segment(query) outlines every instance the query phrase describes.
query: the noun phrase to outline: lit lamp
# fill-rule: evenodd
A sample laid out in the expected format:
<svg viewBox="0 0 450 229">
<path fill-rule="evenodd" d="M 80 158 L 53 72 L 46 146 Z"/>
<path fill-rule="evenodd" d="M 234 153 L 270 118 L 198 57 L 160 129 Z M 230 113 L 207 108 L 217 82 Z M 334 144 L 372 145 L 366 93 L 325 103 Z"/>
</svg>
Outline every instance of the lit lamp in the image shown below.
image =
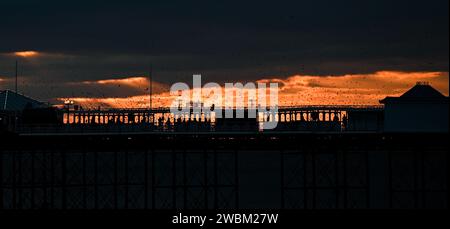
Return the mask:
<svg viewBox="0 0 450 229">
<path fill-rule="evenodd" d="M 67 124 L 70 124 L 70 106 L 74 105 L 74 101 L 72 100 L 66 100 L 65 99 L 64 104 L 67 110 Z"/>
<path fill-rule="evenodd" d="M 74 101 L 72 100 L 65 100 L 64 103 L 67 107 L 69 107 L 74 104 Z"/>
</svg>

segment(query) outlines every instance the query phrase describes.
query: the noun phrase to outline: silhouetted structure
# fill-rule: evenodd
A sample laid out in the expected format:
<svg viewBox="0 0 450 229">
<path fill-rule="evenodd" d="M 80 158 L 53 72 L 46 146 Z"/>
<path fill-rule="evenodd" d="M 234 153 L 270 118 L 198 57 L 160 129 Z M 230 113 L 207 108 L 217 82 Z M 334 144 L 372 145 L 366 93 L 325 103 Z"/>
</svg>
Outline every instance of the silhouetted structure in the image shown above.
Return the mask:
<svg viewBox="0 0 450 229">
<path fill-rule="evenodd" d="M 279 108 L 277 114 L 258 114 L 258 118 L 216 119 L 207 114 L 193 114 L 192 110 L 174 117 L 168 109 L 83 110 L 83 109 L 59 110 L 55 119 L 43 124 L 38 115 L 55 117 L 53 111 L 30 109 L 35 113 L 0 110 L 0 116 L 6 126 L 14 126 L 6 129 L 13 131 L 13 134 L 2 135 L 2 144 L 0 144 L 0 209 L 186 209 L 286 208 L 289 209 L 332 209 L 362 208 L 448 208 L 450 206 L 449 175 L 450 155 L 447 140 L 449 132 L 426 129 L 425 134 L 417 123 L 424 114 L 414 117 L 413 112 L 423 112 L 419 109 L 433 107 L 445 100 L 448 105 L 448 98 L 435 95 L 428 87 L 418 85 L 401 99 L 385 99 L 387 109 L 384 112 L 382 106 L 300 106 Z M 392 112 L 401 112 L 398 107 L 406 107 L 412 118 L 409 121 L 407 116 L 400 123 L 408 128 L 405 132 L 391 133 Z M 276 118 L 280 125 L 274 130 L 258 130 L 259 123 Z M 28 117 L 37 117 L 32 124 L 22 121 Z M 383 124 L 384 117 L 390 120 Z M 433 96 L 415 96 L 433 94 Z"/>
<path fill-rule="evenodd" d="M 9 90 L 3 90 L 5 91 L 0 91 L 0 110 L 15 111 L 22 111 L 27 108 L 28 109 L 38 108 L 49 107 L 43 103 L 25 96 Z"/>
<path fill-rule="evenodd" d="M 60 109 L 55 112 L 50 109 L 25 109 L 25 107 L 39 107 L 42 103 L 34 102 L 27 102 L 28 98 L 15 95 L 19 99 L 3 99 L 3 101 L 9 101 L 7 107 L 19 107 L 21 111 L 15 111 L 14 117 L 8 117 L 4 111 L 2 115 L 3 126 L 8 126 L 9 131 L 25 134 L 40 134 L 65 133 L 69 134 L 88 133 L 132 133 L 177 132 L 241 132 L 245 131 L 256 132 L 292 131 L 297 132 L 375 132 L 448 132 L 448 111 L 449 99 L 428 85 L 423 83 L 417 85 L 400 97 L 396 98 L 390 97 L 380 101 L 385 106 L 311 106 L 279 107 L 277 112 L 256 112 L 256 118 L 249 118 L 247 109 L 243 109 L 245 118 L 236 118 L 237 110 L 233 110 L 234 118 L 226 118 L 223 110 L 222 118 L 216 117 L 214 112 L 196 112 L 191 108 L 182 114 L 172 115 L 169 108 L 147 109 L 111 109 L 85 110 L 78 106 L 68 107 Z M 278 121 L 275 129 L 264 130 L 260 129 L 264 123 L 270 121 Z M 5 98 L 12 93 L 8 91 L 2 95 Z M 44 117 L 46 111 L 49 117 Z M 5 120 L 9 120 L 7 124 Z"/>
<path fill-rule="evenodd" d="M 449 98 L 443 95 L 427 83 L 419 82 L 417 85 L 399 97 L 387 97 L 379 102 L 385 105 L 384 112 L 384 131 L 389 132 L 448 132 L 449 124 Z"/>
<path fill-rule="evenodd" d="M 9 90 L 0 91 L 0 133 L 5 132 L 13 132 L 17 131 L 17 126 L 21 125 L 54 124 L 59 123 L 58 114 L 57 110 L 50 107 L 44 103 L 25 96 Z"/>
<path fill-rule="evenodd" d="M 219 131 L 243 131 L 258 132 L 259 128 L 259 123 L 255 113 L 255 117 L 253 118 L 249 116 L 249 110 L 246 109 L 242 111 L 243 117 L 244 118 L 237 118 L 237 110 L 233 110 L 231 118 L 227 118 L 225 112 L 222 112 L 222 117 L 220 118 L 216 118 L 214 130 Z"/>
<path fill-rule="evenodd" d="M 448 208 L 450 204 L 448 185 L 450 180 L 449 173 L 448 134 L 379 134 L 375 133 L 337 134 L 268 133 L 264 135 L 246 134 L 212 134 L 205 135 L 182 134 L 134 135 L 25 136 L 8 137 L 0 146 L 0 209 L 33 209 L 38 208 L 61 209 L 188 209 L 285 208 L 291 209 L 402 208 Z"/>
</svg>

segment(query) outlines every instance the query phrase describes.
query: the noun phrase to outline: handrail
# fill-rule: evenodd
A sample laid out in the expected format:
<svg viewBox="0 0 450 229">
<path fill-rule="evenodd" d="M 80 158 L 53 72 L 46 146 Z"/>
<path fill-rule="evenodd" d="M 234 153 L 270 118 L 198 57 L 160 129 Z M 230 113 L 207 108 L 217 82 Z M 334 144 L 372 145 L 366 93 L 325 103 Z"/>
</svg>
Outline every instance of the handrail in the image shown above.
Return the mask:
<svg viewBox="0 0 450 229">
<path fill-rule="evenodd" d="M 145 113 L 152 112 L 150 113 L 165 112 L 169 112 L 171 107 L 161 107 L 159 108 L 155 108 L 151 109 L 145 108 L 119 108 L 97 109 L 75 110 L 71 110 L 68 112 L 75 113 L 130 113 L 134 112 L 139 113 Z M 296 106 L 281 106 L 277 107 L 278 110 L 289 109 L 330 109 L 336 110 L 359 109 L 382 109 L 385 107 L 382 105 L 298 105 Z M 245 107 L 239 108 L 233 108 L 236 109 L 247 109 L 250 107 Z M 226 108 L 223 107 L 216 107 L 218 110 Z M 67 112 L 67 109 L 61 109 L 62 112 Z M 189 109 L 192 110 L 196 108 L 190 107 Z"/>
</svg>

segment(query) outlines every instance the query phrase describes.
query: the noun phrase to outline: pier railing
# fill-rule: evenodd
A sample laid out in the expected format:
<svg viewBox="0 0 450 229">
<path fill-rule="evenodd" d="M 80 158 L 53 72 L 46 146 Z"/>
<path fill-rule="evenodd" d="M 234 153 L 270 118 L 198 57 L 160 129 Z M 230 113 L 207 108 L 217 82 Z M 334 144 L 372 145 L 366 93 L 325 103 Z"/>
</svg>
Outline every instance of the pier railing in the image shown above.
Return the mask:
<svg viewBox="0 0 450 229">
<path fill-rule="evenodd" d="M 125 133 L 152 132 L 218 132 L 222 131 L 233 132 L 262 132 L 261 126 L 264 122 L 277 121 L 277 128 L 263 131 L 330 132 L 366 131 L 377 132 L 382 131 L 383 119 L 383 107 L 366 105 L 339 106 L 333 105 L 322 105 L 318 106 L 306 106 L 278 107 L 276 111 L 270 110 L 256 112 L 256 118 L 250 118 L 246 116 L 242 119 L 233 118 L 229 119 L 223 119 L 217 123 L 218 116 L 213 112 L 196 112 L 192 109 L 186 109 L 184 113 L 172 114 L 169 108 L 143 109 L 109 109 L 87 110 L 71 110 L 63 109 L 58 111 L 58 122 L 43 124 L 38 123 L 28 124 L 19 122 L 16 126 L 15 132 L 27 134 L 38 133 Z M 247 112 L 247 108 L 242 108 Z"/>
</svg>

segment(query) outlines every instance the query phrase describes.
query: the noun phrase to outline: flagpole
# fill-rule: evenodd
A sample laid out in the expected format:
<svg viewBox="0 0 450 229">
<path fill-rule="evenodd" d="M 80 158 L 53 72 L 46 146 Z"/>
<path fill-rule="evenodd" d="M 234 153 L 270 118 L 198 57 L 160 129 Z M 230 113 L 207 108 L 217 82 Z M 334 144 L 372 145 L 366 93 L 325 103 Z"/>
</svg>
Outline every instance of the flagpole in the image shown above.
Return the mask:
<svg viewBox="0 0 450 229">
<path fill-rule="evenodd" d="M 153 107 L 152 104 L 152 97 L 153 81 L 152 83 L 153 79 L 152 80 L 153 76 L 153 68 L 151 64 L 150 66 L 149 81 L 150 81 L 149 94 L 150 109 L 151 111 Z"/>
</svg>

